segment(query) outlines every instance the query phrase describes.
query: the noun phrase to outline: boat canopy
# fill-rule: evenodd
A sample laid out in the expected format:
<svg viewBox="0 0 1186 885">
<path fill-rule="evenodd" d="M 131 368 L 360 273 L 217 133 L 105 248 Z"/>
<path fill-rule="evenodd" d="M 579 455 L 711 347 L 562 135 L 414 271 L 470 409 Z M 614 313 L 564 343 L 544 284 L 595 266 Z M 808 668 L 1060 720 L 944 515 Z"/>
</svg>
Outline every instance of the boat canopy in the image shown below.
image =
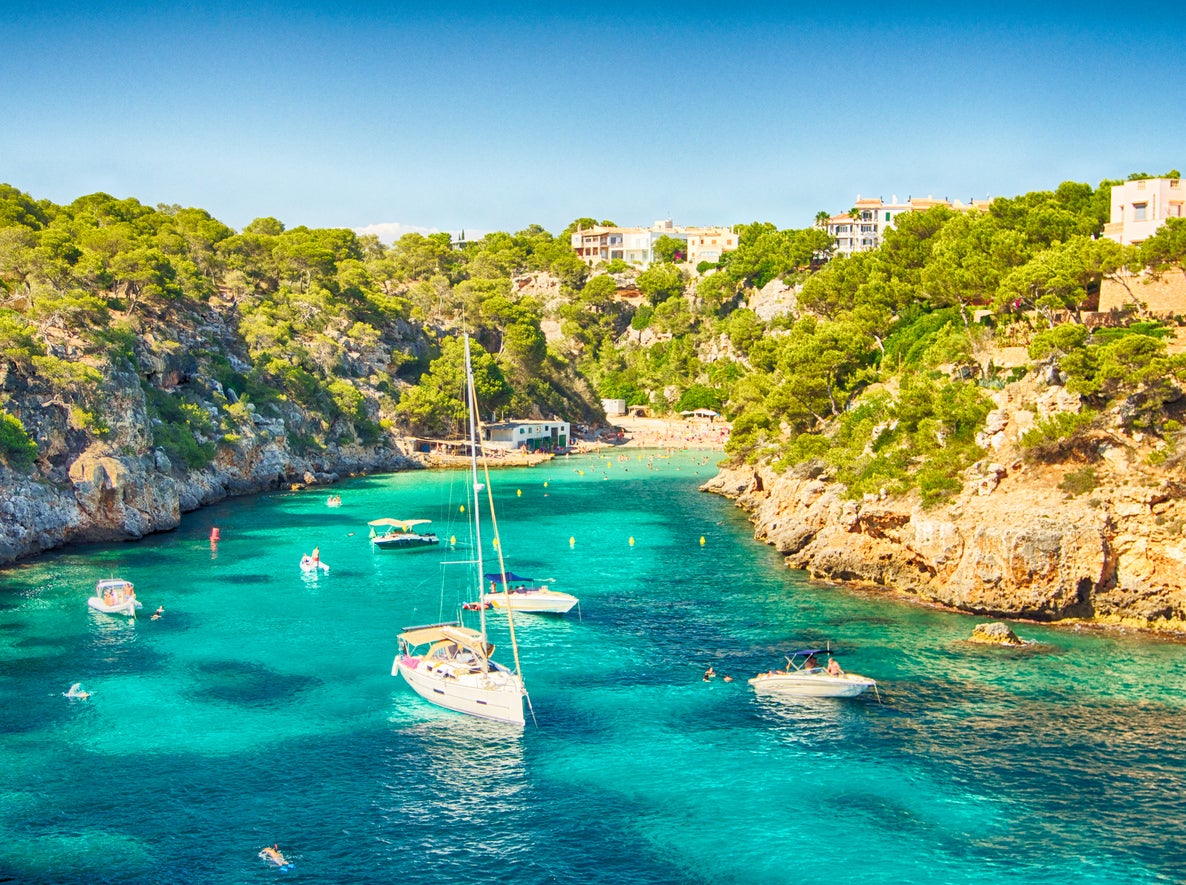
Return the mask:
<svg viewBox="0 0 1186 885">
<path fill-rule="evenodd" d="M 450 641 L 483 657 L 488 657 L 494 652 L 494 645 L 485 640 L 481 632 L 453 623 L 440 624 L 409 628 L 399 634 L 398 638 L 413 647 L 446 640 Z"/>
<path fill-rule="evenodd" d="M 485 573 L 485 579 L 489 581 L 509 584 L 523 582 L 533 582 L 534 578 L 521 576 L 509 571 L 502 574 L 498 573 Z"/>
<path fill-rule="evenodd" d="M 827 648 L 816 648 L 814 649 L 802 649 L 791 652 L 791 657 L 810 656 L 823 654 L 830 655 L 834 655 L 838 653 L 837 649 Z"/>
<path fill-rule="evenodd" d="M 392 518 L 381 518 L 367 522 L 371 526 L 389 526 L 397 528 L 404 531 L 408 531 L 415 526 L 430 523 L 432 520 L 424 519 L 401 520 Z"/>
</svg>

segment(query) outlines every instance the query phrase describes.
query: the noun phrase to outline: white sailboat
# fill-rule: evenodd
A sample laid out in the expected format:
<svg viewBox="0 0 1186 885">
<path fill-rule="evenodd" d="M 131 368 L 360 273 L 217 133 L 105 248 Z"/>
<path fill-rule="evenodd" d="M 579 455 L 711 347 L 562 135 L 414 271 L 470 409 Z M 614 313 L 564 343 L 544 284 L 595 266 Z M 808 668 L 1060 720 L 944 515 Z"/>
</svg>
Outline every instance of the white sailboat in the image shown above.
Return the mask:
<svg viewBox="0 0 1186 885">
<path fill-rule="evenodd" d="M 479 608 L 480 627 L 476 630 L 453 622 L 406 628 L 398 635 L 399 649 L 393 664 L 392 675 L 400 675 L 414 691 L 429 702 L 455 711 L 518 725 L 525 724 L 524 700 L 528 698 L 520 670 L 513 621 L 508 610 L 508 624 L 515 665 L 513 670 L 492 660 L 494 645 L 487 640 L 485 606 Z M 483 573 L 480 510 L 480 492 L 486 489 L 496 543 L 498 535 L 489 483 L 478 483 L 476 418 L 477 408 L 468 334 L 465 338 L 466 399 L 471 459 L 470 469 L 473 498 L 470 510 L 477 550 L 474 596 L 481 599 Z M 501 543 L 497 543 L 501 567 Z"/>
</svg>

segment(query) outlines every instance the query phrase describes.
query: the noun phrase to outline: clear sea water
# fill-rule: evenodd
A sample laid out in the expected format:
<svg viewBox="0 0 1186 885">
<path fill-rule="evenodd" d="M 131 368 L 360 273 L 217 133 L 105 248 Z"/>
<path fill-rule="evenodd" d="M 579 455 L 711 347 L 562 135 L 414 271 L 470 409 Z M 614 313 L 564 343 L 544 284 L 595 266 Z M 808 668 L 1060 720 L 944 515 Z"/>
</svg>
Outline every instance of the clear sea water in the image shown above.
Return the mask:
<svg viewBox="0 0 1186 885">
<path fill-rule="evenodd" d="M 441 617 L 440 555 L 370 550 L 365 522 L 378 516 L 431 517 L 444 537 L 455 531 L 459 474 L 420 472 L 352 480 L 334 487 L 344 506 L 327 508 L 326 488 L 243 498 L 185 516 L 179 530 L 132 544 L 78 548 L 0 572 L 0 881 L 39 883 L 266 882 L 277 877 L 331 883 L 988 883 L 1157 883 L 1186 881 L 1186 646 L 1140 636 L 1018 624 L 1017 632 L 1042 644 L 1020 651 L 967 645 L 977 618 L 922 608 L 813 582 L 785 569 L 728 501 L 696 491 L 715 470 L 702 452 L 625 463 L 588 456 L 492 474 L 507 565 L 580 595 L 582 616 L 516 618 L 524 672 L 539 723 L 519 730 L 427 706 L 390 673 L 398 629 Z M 783 663 L 784 651 L 829 640 L 842 649 L 846 668 L 879 679 L 881 698 L 779 702 L 757 699 L 745 678 Z M 113 574 L 134 580 L 146 611 L 135 623 L 91 612 L 84 603 L 96 580 Z M 301 575 L 297 560 L 316 545 L 332 571 L 314 580 Z M 283 873 L 256 856 L 274 842 L 295 865 Z M 491 630 L 508 661 L 504 619 L 495 614 Z M 75 701 L 61 694 L 78 680 L 94 695 Z M 736 681 L 701 679 L 708 665 Z"/>
</svg>

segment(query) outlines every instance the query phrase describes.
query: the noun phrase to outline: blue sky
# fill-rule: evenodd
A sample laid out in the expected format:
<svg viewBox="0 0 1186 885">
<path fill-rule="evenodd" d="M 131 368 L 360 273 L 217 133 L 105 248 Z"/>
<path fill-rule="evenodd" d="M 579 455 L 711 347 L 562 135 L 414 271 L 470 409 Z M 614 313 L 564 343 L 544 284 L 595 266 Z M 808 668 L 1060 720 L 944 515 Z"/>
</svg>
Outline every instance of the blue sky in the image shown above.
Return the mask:
<svg viewBox="0 0 1186 885">
<path fill-rule="evenodd" d="M 4 44 L 0 57 L 0 180 L 60 204 L 91 192 L 205 208 L 235 229 L 269 214 L 290 226 L 384 226 L 385 239 L 402 229 L 515 231 L 535 222 L 556 233 L 581 215 L 633 225 L 668 217 L 687 225 L 771 221 L 784 228 L 807 226 L 818 210 L 843 211 L 861 196 L 980 198 L 1177 168 L 1186 162 L 1186 74 L 1167 8 L 1003 3 L 968 11 L 951 4 L 741 4 L 743 10 L 695 2 L 634 10 L 625 4 L 553 4 L 329 2 L 178 4 L 166 3 L 53 3 L 0 13 Z"/>
</svg>

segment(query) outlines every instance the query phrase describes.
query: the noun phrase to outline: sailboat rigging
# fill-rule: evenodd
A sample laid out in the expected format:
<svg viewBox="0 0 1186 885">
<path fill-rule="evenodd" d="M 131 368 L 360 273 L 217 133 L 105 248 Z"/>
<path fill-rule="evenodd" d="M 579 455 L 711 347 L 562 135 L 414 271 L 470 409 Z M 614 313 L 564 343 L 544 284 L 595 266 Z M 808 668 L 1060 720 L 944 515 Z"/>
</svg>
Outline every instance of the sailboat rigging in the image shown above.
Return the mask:
<svg viewBox="0 0 1186 885">
<path fill-rule="evenodd" d="M 455 711 L 520 725 L 525 723 L 524 700 L 531 704 L 523 682 L 513 621 L 508 615 L 508 624 L 514 661 L 513 670 L 493 660 L 494 645 L 487 639 L 485 606 L 479 606 L 479 629 L 475 630 L 456 621 L 405 628 L 398 636 L 399 650 L 393 663 L 392 675 L 400 675 L 416 693 L 429 702 Z M 484 483 L 478 482 L 478 462 L 477 405 L 468 333 L 464 339 L 465 371 L 465 392 L 470 448 L 470 475 L 473 500 L 470 509 L 476 548 L 475 598 L 481 599 L 483 574 L 480 509 L 480 491 L 486 489 L 492 528 L 501 570 L 505 572 L 488 470 L 485 470 Z"/>
</svg>

